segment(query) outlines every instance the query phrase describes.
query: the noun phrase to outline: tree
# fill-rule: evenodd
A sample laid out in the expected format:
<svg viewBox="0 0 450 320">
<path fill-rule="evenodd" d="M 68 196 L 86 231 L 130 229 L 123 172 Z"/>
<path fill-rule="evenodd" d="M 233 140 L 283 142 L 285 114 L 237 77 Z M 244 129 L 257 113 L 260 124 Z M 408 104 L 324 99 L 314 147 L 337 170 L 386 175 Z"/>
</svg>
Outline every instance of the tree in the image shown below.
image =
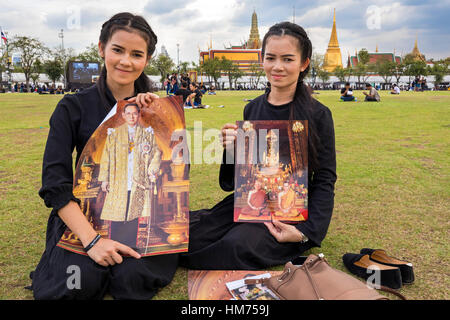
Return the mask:
<svg viewBox="0 0 450 320">
<path fill-rule="evenodd" d="M 170 73 L 175 66 L 175 64 L 170 57 L 161 54 L 159 55 L 158 55 L 156 59 L 151 59 L 150 63 L 151 63 L 154 68 L 158 71 L 161 77 L 161 83 L 163 83 L 166 77 L 166 75 Z"/>
<path fill-rule="evenodd" d="M 427 75 L 427 71 L 426 64 L 424 61 L 416 61 L 409 59 L 405 59 L 405 70 L 404 74 L 408 76 L 409 78 L 409 82 L 411 82 L 411 77 L 418 77 Z"/>
<path fill-rule="evenodd" d="M 40 73 L 43 73 L 44 71 L 43 65 L 39 59 L 37 59 L 33 67 L 32 74 L 31 72 L 30 77 L 32 80 L 34 85 L 36 86 L 37 84 L 37 82 L 40 76 Z"/>
<path fill-rule="evenodd" d="M 393 69 L 393 75 L 396 79 L 396 80 L 397 85 L 400 81 L 401 76 L 403 76 L 405 71 L 405 65 L 403 61 L 400 63 L 395 63 L 395 67 Z"/>
<path fill-rule="evenodd" d="M 26 88 L 29 93 L 29 87 L 30 77 L 36 62 L 39 58 L 48 54 L 49 50 L 42 42 L 34 38 L 23 36 L 15 36 L 12 40 L 10 45 L 11 49 L 19 52 L 21 57 L 21 68 L 26 80 Z"/>
<path fill-rule="evenodd" d="M 221 59 L 220 59 L 216 57 L 213 59 L 209 59 L 203 62 L 203 70 L 207 76 L 213 78 L 216 88 L 219 88 L 218 79 L 220 78 L 222 70 L 222 64 Z"/>
<path fill-rule="evenodd" d="M 371 75 L 372 69 L 373 71 L 373 66 L 369 66 L 370 56 L 367 50 L 368 49 L 363 48 L 358 53 L 358 63 L 354 70 L 355 77 L 356 75 L 358 79 L 358 84 L 360 84 L 362 78 L 362 82 L 366 83 L 368 79 Z"/>
<path fill-rule="evenodd" d="M 224 57 L 222 57 L 222 70 L 227 74 L 229 81 L 229 88 L 231 91 L 232 87 L 232 83 L 234 83 L 236 88 L 236 83 L 238 79 L 244 75 L 243 71 L 240 70 L 238 66 L 233 63 L 233 61 L 229 60 Z"/>
<path fill-rule="evenodd" d="M 327 71 L 323 69 L 320 69 L 317 74 L 320 80 L 321 78 L 322 82 L 323 88 L 325 88 L 325 82 L 329 80 L 330 76 L 330 73 Z"/>
<path fill-rule="evenodd" d="M 345 82 L 346 71 L 341 66 L 337 66 L 334 70 L 334 75 L 338 78 L 340 82 Z"/>
<path fill-rule="evenodd" d="M 318 72 L 323 69 L 324 58 L 324 54 L 320 54 L 314 51 L 311 58 L 310 63 L 311 71 L 312 87 L 314 87 L 316 79 L 316 76 L 318 76 Z"/>
<path fill-rule="evenodd" d="M 385 83 L 391 83 L 392 75 L 393 77 L 395 66 L 396 68 L 396 63 L 392 61 L 384 61 L 380 62 L 378 61 L 375 66 L 376 71 L 383 79 Z"/>
<path fill-rule="evenodd" d="M 258 85 L 261 77 L 264 76 L 265 73 L 263 69 L 260 64 L 261 63 L 251 63 L 250 67 L 249 68 L 250 74 L 253 76 L 254 80 L 253 79 L 255 87 L 257 88 Z"/>
<path fill-rule="evenodd" d="M 46 61 L 43 66 L 44 72 L 48 75 L 49 79 L 53 81 L 54 86 L 56 87 L 56 82 L 61 76 L 64 72 L 64 69 L 63 62 L 56 58 L 54 58 L 54 59 Z"/>
<path fill-rule="evenodd" d="M 432 68 L 430 68 L 429 73 L 429 74 L 434 76 L 435 79 L 434 84 L 435 88 L 437 89 L 439 85 L 443 80 L 445 76 L 449 74 L 449 67 L 450 61 L 442 60 L 438 60 L 440 61 L 435 62 Z"/>
<path fill-rule="evenodd" d="M 98 45 L 91 43 L 90 45 L 86 47 L 85 51 L 82 52 L 71 61 L 77 60 L 75 61 L 90 62 L 97 62 L 101 65 L 103 64 L 103 60 L 99 54 L 98 49 Z"/>
<path fill-rule="evenodd" d="M 370 56 L 367 50 L 368 49 L 362 48 L 358 53 L 358 64 L 362 63 L 360 64 L 366 65 L 368 64 L 370 60 Z"/>
<path fill-rule="evenodd" d="M 180 71 L 180 73 L 188 73 L 189 69 L 190 69 L 189 67 L 190 63 L 188 62 L 180 62 L 180 67 L 179 65 Z"/>
</svg>

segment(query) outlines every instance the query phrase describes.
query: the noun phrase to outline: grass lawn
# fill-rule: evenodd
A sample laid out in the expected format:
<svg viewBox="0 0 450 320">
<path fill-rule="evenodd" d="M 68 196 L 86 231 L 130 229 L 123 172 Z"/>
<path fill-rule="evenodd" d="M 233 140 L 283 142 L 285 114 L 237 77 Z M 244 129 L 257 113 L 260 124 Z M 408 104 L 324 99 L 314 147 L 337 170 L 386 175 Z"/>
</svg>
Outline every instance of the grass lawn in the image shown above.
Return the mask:
<svg viewBox="0 0 450 320">
<path fill-rule="evenodd" d="M 334 212 L 328 234 L 321 247 L 312 249 L 312 253 L 323 252 L 332 266 L 345 271 L 341 256 L 347 252 L 359 252 L 362 247 L 384 248 L 392 255 L 413 262 L 416 279 L 414 284 L 403 287 L 400 292 L 410 299 L 449 299 L 450 275 L 449 224 L 450 212 L 449 208 L 450 92 L 401 93 L 398 97 L 381 91 L 381 102 L 339 102 L 338 91 L 320 91 L 315 97 L 332 110 L 335 125 L 338 173 Z M 37 264 L 43 251 L 47 219 L 50 212 L 39 197 L 42 157 L 48 130 L 48 120 L 61 96 L 14 93 L 0 95 L 0 299 L 32 299 L 32 293 L 22 288 L 30 283 L 28 276 Z M 216 96 L 205 96 L 203 103 L 213 106 L 205 110 L 186 110 L 187 127 L 192 129 L 195 121 L 203 121 L 203 129 L 220 128 L 224 123 L 242 119 L 244 100 L 256 97 L 263 92 L 218 92 Z M 226 195 L 218 185 L 218 165 L 191 165 L 191 180 L 190 207 L 194 210 L 212 206 Z M 155 299 L 187 299 L 187 269 L 179 268 L 173 282 L 159 293 Z M 364 96 L 357 90 L 355 95 L 362 101 Z M 226 108 L 216 108 L 223 104 Z"/>
</svg>

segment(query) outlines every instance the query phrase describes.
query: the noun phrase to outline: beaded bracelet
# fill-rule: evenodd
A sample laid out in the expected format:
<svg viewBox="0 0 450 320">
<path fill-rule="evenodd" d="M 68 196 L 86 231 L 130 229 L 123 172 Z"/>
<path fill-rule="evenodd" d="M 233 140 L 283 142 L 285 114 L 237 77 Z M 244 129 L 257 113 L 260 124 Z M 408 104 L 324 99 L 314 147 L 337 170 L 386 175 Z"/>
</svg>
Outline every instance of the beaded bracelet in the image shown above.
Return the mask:
<svg viewBox="0 0 450 320">
<path fill-rule="evenodd" d="M 84 249 L 85 252 L 87 252 L 100 240 L 101 236 L 102 235 L 98 234 L 97 235 Z"/>
</svg>

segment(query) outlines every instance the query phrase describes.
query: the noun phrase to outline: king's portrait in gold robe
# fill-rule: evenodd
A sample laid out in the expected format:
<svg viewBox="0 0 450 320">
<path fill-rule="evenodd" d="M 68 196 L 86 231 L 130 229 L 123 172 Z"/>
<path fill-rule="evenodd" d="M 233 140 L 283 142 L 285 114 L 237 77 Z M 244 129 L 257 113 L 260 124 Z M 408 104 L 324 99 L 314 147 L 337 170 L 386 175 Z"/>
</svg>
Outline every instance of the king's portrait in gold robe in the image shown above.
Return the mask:
<svg viewBox="0 0 450 320">
<path fill-rule="evenodd" d="M 130 221 L 142 217 L 150 217 L 152 206 L 152 198 L 154 194 L 156 179 L 160 168 L 161 152 L 156 142 L 152 127 L 143 128 L 139 123 L 140 111 L 136 104 L 127 104 L 121 114 L 126 123 L 116 128 L 108 128 L 108 134 L 100 163 L 100 170 L 98 179 L 102 184 L 102 191 L 107 192 L 100 218 L 104 220 L 116 221 Z"/>
</svg>

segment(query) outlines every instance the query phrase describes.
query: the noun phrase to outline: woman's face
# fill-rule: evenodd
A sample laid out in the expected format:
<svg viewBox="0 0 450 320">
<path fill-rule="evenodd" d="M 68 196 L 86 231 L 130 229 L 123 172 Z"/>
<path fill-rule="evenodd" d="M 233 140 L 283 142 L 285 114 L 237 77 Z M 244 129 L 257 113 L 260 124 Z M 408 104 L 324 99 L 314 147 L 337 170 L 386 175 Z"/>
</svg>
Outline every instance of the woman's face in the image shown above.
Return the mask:
<svg viewBox="0 0 450 320">
<path fill-rule="evenodd" d="M 302 63 L 301 58 L 301 53 L 299 47 L 299 43 L 297 39 L 289 35 L 282 36 L 272 36 L 267 39 L 263 63 L 263 67 L 267 77 L 272 87 L 281 88 L 285 88 L 298 85 L 297 83 L 300 72 L 304 71 L 309 64 L 309 59 Z"/>
<path fill-rule="evenodd" d="M 138 78 L 143 71 L 150 57 L 147 57 L 147 43 L 143 37 L 136 33 L 130 32 L 123 30 L 117 30 L 111 37 L 105 46 L 99 42 L 99 55 L 104 58 L 105 64 L 107 71 L 107 82 L 112 84 L 121 85 L 130 85 Z"/>
</svg>

